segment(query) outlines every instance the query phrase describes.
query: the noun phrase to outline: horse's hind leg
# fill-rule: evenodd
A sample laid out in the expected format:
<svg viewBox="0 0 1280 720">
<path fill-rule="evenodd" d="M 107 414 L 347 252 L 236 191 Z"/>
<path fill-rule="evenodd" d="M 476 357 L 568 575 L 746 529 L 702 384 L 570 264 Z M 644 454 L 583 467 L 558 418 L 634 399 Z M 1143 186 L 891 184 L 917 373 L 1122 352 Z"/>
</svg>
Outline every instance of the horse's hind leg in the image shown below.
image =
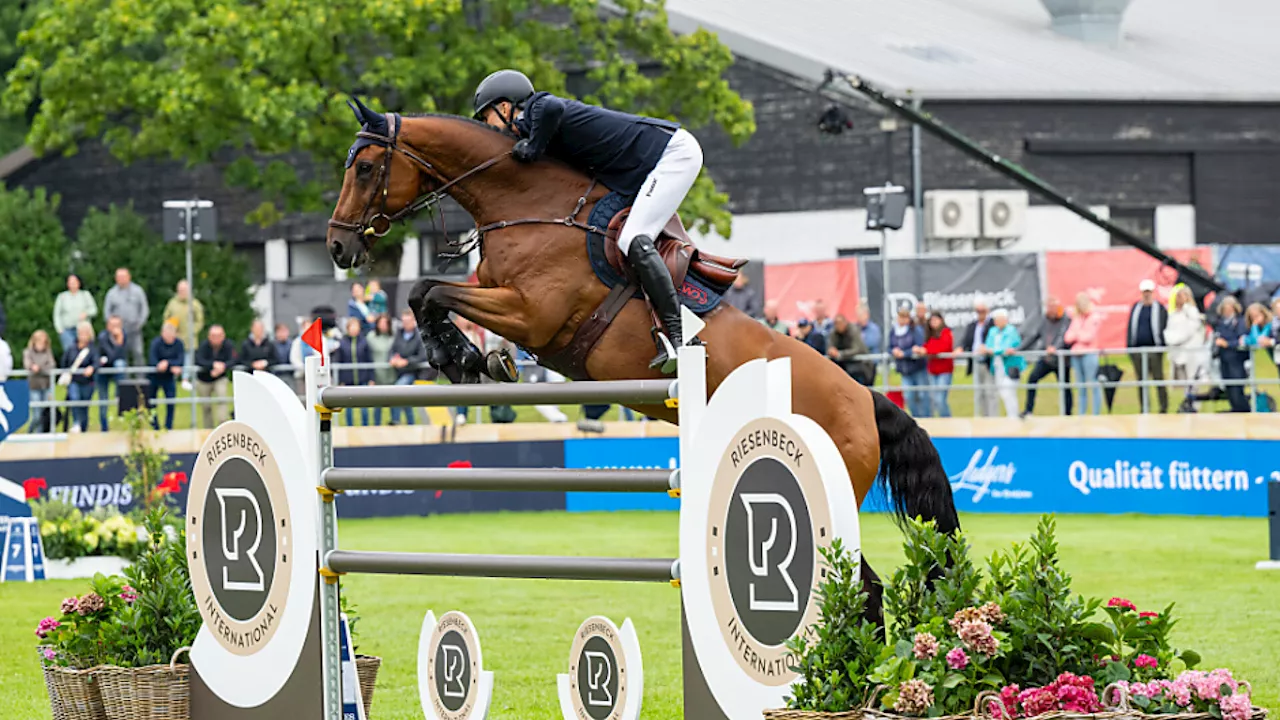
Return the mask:
<svg viewBox="0 0 1280 720">
<path fill-rule="evenodd" d="M 884 636 L 885 626 L 883 603 L 883 585 L 878 575 L 867 562 L 864 554 L 861 559 L 861 567 L 860 572 L 863 589 L 867 594 L 867 598 L 863 614 L 863 618 L 876 624 L 879 629 L 882 641 Z"/>
</svg>

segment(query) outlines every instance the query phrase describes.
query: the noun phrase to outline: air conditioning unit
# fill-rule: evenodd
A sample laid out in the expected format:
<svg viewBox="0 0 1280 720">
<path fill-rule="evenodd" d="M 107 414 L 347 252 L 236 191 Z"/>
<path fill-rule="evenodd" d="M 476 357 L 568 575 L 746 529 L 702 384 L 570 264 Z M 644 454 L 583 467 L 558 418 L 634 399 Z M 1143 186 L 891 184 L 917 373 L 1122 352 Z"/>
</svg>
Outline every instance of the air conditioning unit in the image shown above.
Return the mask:
<svg viewBox="0 0 1280 720">
<path fill-rule="evenodd" d="M 931 190 L 925 192 L 925 234 L 926 238 L 947 239 L 979 238 L 981 229 L 980 208 L 980 192 L 971 190 Z"/>
<path fill-rule="evenodd" d="M 991 190 L 982 192 L 982 237 L 992 239 L 1015 238 L 1022 236 L 1025 232 L 1026 216 L 1029 200 L 1028 192 L 1020 190 Z"/>
</svg>

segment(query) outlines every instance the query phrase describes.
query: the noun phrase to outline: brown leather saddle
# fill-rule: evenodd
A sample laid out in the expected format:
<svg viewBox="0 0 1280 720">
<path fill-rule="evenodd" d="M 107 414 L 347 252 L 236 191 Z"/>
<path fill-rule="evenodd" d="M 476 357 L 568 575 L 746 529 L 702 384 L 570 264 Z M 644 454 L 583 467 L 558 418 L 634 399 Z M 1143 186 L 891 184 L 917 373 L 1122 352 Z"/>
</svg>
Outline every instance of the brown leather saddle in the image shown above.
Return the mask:
<svg viewBox="0 0 1280 720">
<path fill-rule="evenodd" d="M 581 323 L 569 343 L 561 350 L 539 358 L 540 363 L 574 380 L 590 380 L 586 367 L 587 358 L 605 331 L 625 306 L 639 291 L 639 284 L 615 241 L 632 209 L 628 206 L 619 211 L 610 221 L 605 234 L 605 256 L 610 265 L 626 278 L 627 282 L 617 284 L 590 316 Z M 722 257 L 699 251 L 690 239 L 678 215 L 671 218 L 655 242 L 655 247 L 667 266 L 678 292 L 684 287 L 686 278 L 691 272 L 713 286 L 728 288 L 748 261 L 744 259 Z M 660 327 L 655 317 L 654 327 Z"/>
</svg>

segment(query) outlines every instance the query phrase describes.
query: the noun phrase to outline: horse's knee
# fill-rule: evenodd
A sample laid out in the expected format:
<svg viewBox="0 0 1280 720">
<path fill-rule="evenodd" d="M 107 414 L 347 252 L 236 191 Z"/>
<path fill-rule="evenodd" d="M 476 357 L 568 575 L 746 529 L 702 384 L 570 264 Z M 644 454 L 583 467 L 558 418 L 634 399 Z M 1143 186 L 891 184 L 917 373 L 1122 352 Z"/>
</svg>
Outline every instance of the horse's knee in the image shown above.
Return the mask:
<svg viewBox="0 0 1280 720">
<path fill-rule="evenodd" d="M 440 322 L 448 318 L 448 309 L 442 306 L 440 300 L 440 291 L 446 286 L 440 281 L 429 279 L 424 279 L 417 282 L 411 290 L 408 300 L 409 306 L 420 326 L 425 329 L 426 325 Z"/>
</svg>

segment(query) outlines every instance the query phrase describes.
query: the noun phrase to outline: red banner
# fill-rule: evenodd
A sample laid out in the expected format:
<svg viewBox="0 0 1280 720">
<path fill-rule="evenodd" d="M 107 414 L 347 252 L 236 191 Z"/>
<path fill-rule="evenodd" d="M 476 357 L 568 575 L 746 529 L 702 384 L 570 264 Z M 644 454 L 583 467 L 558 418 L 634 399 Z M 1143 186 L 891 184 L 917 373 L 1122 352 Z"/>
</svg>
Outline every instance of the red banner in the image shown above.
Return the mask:
<svg viewBox="0 0 1280 720">
<path fill-rule="evenodd" d="M 1098 340 L 1103 348 L 1124 348 L 1126 344 L 1128 314 L 1132 305 L 1140 299 L 1139 283 L 1144 280 L 1155 281 L 1157 300 L 1167 306 L 1169 296 L 1177 281 L 1175 271 L 1162 265 L 1159 261 L 1136 249 L 1070 252 L 1046 252 L 1047 294 L 1058 298 L 1067 307 L 1072 307 L 1078 294 L 1085 291 L 1092 298 L 1097 309 L 1104 313 L 1104 321 Z M 1192 249 L 1167 251 L 1181 263 L 1196 262 L 1208 271 L 1212 271 L 1212 251 L 1207 246 Z"/>
<path fill-rule="evenodd" d="M 793 323 L 801 317 L 812 319 L 813 302 L 820 299 L 825 302 L 829 318 L 841 313 L 852 320 L 859 301 L 857 260 L 853 258 L 836 260 L 778 265 L 767 265 L 764 270 L 767 301 L 778 301 L 778 315 L 784 322 Z"/>
</svg>

